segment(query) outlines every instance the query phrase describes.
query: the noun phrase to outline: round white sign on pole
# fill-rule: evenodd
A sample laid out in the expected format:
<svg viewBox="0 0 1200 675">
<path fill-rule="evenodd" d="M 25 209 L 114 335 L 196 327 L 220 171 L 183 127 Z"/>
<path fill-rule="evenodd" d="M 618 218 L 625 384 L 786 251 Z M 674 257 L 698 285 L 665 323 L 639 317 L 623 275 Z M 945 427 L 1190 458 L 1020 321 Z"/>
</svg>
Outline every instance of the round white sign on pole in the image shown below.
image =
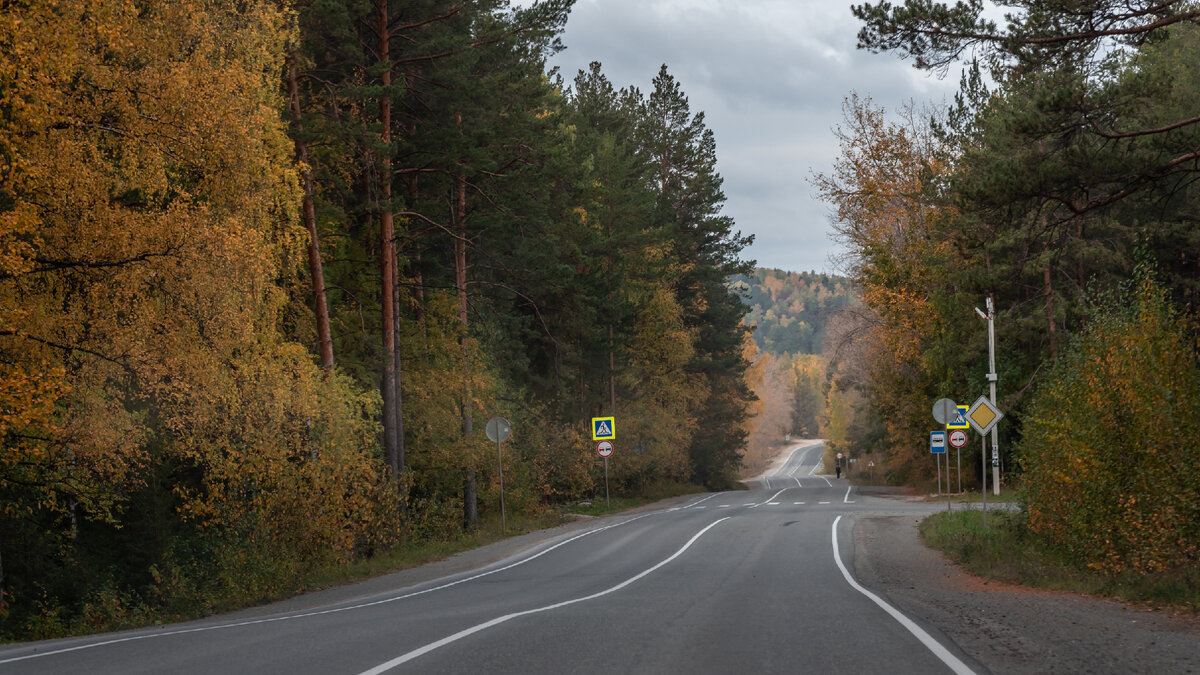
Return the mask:
<svg viewBox="0 0 1200 675">
<path fill-rule="evenodd" d="M 936 401 L 932 409 L 933 416 L 936 422 L 945 425 L 950 423 L 957 409 L 957 404 L 951 399 L 947 398 L 943 398 Z"/>
<path fill-rule="evenodd" d="M 949 435 L 949 442 L 952 447 L 959 448 L 964 447 L 967 442 L 967 435 L 962 429 L 954 429 Z"/>
<path fill-rule="evenodd" d="M 598 441 L 597 448 L 597 452 L 602 458 L 607 458 L 613 454 L 613 445 L 611 441 L 606 440 Z"/>
<path fill-rule="evenodd" d="M 489 420 L 486 426 L 485 431 L 488 439 L 494 442 L 505 442 L 511 435 L 511 426 L 507 419 L 500 417 L 496 417 Z"/>
</svg>

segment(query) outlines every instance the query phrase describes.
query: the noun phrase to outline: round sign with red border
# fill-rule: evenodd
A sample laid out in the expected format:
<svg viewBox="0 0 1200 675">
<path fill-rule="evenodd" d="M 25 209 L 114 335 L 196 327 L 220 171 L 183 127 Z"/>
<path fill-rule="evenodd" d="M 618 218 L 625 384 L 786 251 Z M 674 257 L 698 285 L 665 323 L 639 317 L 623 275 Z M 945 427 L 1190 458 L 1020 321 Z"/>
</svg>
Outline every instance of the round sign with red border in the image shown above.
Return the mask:
<svg viewBox="0 0 1200 675">
<path fill-rule="evenodd" d="M 613 445 L 611 441 L 603 440 L 597 443 L 597 453 L 602 457 L 607 458 L 613 454 Z"/>
<path fill-rule="evenodd" d="M 963 430 L 955 429 L 949 435 L 948 441 L 951 446 L 956 448 L 960 448 L 966 445 L 967 441 L 967 435 Z"/>
</svg>

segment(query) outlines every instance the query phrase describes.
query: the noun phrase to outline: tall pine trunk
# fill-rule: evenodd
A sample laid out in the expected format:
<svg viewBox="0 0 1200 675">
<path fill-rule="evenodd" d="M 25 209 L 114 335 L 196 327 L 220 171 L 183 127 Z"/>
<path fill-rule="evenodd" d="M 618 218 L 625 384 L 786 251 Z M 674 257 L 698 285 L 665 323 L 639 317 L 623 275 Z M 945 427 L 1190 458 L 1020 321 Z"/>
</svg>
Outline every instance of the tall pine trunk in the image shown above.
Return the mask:
<svg viewBox="0 0 1200 675">
<path fill-rule="evenodd" d="M 395 373 L 394 384 L 394 411 L 396 435 L 396 460 L 393 469 L 398 477 L 404 471 L 405 465 L 404 421 L 403 412 L 403 377 L 401 345 L 399 339 L 393 339 L 393 360 Z M 393 297 L 394 335 L 398 335 L 400 331 L 400 310 L 401 304 L 400 285 L 397 281 L 393 286 Z M 393 261 L 393 271 L 399 271 L 399 261 L 398 256 Z"/>
<path fill-rule="evenodd" d="M 464 176 L 456 175 L 454 179 L 455 207 L 453 216 L 455 283 L 458 298 L 460 323 L 463 330 L 460 340 L 460 346 L 463 374 L 463 388 L 460 406 L 462 422 L 462 432 L 465 438 L 471 435 L 473 427 L 470 379 L 471 373 L 470 357 L 467 341 L 468 317 L 466 248 L 467 239 L 466 222 L 466 181 Z M 461 125 L 461 116 L 457 115 L 456 119 Z"/>
<path fill-rule="evenodd" d="M 384 456 L 395 477 L 399 478 L 400 464 L 396 407 L 395 311 L 394 290 L 395 278 L 394 223 L 392 207 L 391 112 L 390 88 L 392 83 L 390 56 L 390 33 L 387 0 L 378 0 L 377 10 L 379 43 L 379 58 L 384 67 L 381 75 L 382 93 L 380 97 L 380 139 L 382 148 L 377 179 L 380 193 L 380 253 L 382 328 L 384 368 L 382 383 L 382 393 L 384 408 Z"/>
<path fill-rule="evenodd" d="M 315 216 L 313 184 L 307 146 L 303 138 L 304 131 L 301 119 L 302 111 L 299 98 L 295 54 L 291 52 L 288 56 L 288 86 L 294 133 L 293 137 L 297 159 L 301 167 L 303 195 L 302 200 L 302 217 L 309 236 L 308 255 L 313 294 L 314 310 L 321 367 L 327 378 L 334 368 L 334 359 L 319 236 Z"/>
</svg>

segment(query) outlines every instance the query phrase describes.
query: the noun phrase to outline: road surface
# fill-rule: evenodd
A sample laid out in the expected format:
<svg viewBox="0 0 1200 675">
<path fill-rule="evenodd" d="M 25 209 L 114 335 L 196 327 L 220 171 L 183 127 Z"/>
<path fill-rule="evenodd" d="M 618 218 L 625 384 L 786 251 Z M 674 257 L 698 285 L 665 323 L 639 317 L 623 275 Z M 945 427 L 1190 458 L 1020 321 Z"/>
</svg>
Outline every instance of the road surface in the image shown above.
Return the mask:
<svg viewBox="0 0 1200 675">
<path fill-rule="evenodd" d="M 936 629 L 911 618 L 858 584 L 854 577 L 853 520 L 862 515 L 926 514 L 940 506 L 860 497 L 848 483 L 820 472 L 821 443 L 801 444 L 749 490 L 689 497 L 664 508 L 595 520 L 491 565 L 425 581 L 380 589 L 378 583 L 349 588 L 296 610 L 296 602 L 226 617 L 122 633 L 10 646 L 0 650 L 0 673 L 289 673 L 798 673 L 902 673 L 986 672 Z"/>
</svg>

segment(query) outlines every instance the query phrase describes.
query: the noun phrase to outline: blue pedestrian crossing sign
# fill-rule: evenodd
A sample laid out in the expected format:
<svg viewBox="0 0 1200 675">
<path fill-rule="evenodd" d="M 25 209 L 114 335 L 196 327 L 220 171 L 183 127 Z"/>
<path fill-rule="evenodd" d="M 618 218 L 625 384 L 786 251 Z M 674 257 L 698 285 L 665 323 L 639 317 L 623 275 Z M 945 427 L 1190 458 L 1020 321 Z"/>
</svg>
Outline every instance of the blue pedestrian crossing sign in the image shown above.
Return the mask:
<svg viewBox="0 0 1200 675">
<path fill-rule="evenodd" d="M 592 419 L 592 440 L 615 440 L 615 428 L 614 417 L 598 417 Z"/>
<path fill-rule="evenodd" d="M 967 414 L 969 406 L 958 405 L 955 410 L 950 414 L 950 418 L 947 422 L 946 427 L 947 430 L 958 429 L 969 429 L 970 425 L 967 419 Z"/>
</svg>

